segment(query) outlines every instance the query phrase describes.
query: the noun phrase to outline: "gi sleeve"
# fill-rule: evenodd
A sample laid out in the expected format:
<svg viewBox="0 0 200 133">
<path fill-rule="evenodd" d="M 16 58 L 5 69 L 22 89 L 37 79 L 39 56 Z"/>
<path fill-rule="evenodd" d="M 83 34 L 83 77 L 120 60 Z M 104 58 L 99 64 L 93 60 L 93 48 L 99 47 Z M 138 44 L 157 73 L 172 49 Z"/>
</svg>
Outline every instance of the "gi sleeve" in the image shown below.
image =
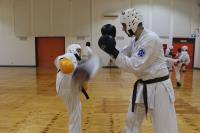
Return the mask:
<svg viewBox="0 0 200 133">
<path fill-rule="evenodd" d="M 132 45 L 133 44 L 131 44 L 127 46 L 120 51 L 120 53 L 122 53 L 127 56 L 130 56 L 131 55 Z"/>
</svg>

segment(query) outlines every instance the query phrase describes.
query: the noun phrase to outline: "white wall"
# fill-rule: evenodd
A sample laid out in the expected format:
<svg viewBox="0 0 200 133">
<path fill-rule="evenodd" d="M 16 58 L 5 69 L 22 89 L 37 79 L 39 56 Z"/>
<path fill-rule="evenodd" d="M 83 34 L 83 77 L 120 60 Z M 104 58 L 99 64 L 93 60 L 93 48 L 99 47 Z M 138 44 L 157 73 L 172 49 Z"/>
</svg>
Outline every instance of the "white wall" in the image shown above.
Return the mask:
<svg viewBox="0 0 200 133">
<path fill-rule="evenodd" d="M 194 61 L 194 68 L 200 68 L 200 33 L 198 30 L 195 43 L 195 48 Z"/>
<path fill-rule="evenodd" d="M 28 38 L 27 40 L 23 41 L 16 37 L 12 35 L 8 36 L 10 37 L 4 37 L 4 39 L 2 35 L 0 38 L 0 65 L 8 65 L 31 66 L 35 66 L 35 49 L 34 38 Z"/>
<path fill-rule="evenodd" d="M 153 31 L 154 31 L 158 34 L 163 37 L 169 38 L 170 30 L 170 13 L 171 15 L 170 1 L 164 0 L 155 0 L 152 5 L 153 5 L 152 8 L 152 27 Z"/>
<path fill-rule="evenodd" d="M 173 36 L 186 37 L 190 36 L 191 32 L 191 20 L 192 10 L 191 1 L 185 0 L 175 0 L 174 3 L 175 11 L 173 15 Z"/>
<path fill-rule="evenodd" d="M 13 0 L 0 0 L 0 65 L 21 65 L 30 66 L 35 65 L 35 49 L 34 38 L 30 37 L 23 41 L 16 37 L 14 33 L 14 18 L 13 9 L 14 11 L 13 4 Z"/>
<path fill-rule="evenodd" d="M 198 4 L 200 0 L 126 0 L 87 0 L 83 2 L 83 0 L 0 0 L 0 65 L 35 65 L 35 45 L 34 36 L 66 36 L 66 45 L 75 42 L 80 43 L 83 47 L 86 41 L 91 41 L 94 51 L 102 57 L 103 65 L 107 65 L 109 57 L 99 49 L 97 43 L 100 36 L 100 30 L 102 25 L 108 23 L 114 24 L 117 28 L 117 47 L 120 49 L 129 43 L 129 38 L 122 32 L 118 17 L 102 17 L 107 12 L 119 13 L 123 9 L 131 7 L 135 7 L 141 11 L 144 17 L 144 26 L 154 31 L 160 36 L 164 43 L 171 45 L 173 37 L 190 37 L 190 34 L 198 29 L 199 25 L 200 12 Z M 28 38 L 25 40 L 19 40 L 20 36 Z"/>
</svg>

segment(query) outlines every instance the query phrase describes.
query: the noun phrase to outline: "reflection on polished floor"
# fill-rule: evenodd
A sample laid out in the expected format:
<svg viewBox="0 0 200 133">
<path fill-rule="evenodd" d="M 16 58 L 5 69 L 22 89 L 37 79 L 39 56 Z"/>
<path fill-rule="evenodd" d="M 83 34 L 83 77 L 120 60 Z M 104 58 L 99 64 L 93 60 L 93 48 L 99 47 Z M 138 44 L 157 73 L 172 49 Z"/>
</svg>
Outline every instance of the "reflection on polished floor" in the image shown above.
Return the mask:
<svg viewBox="0 0 200 133">
<path fill-rule="evenodd" d="M 55 77 L 56 69 L 42 69 L 26 67 L 1 67 L 0 72 L 0 133 L 67 133 L 67 127 L 68 115 L 64 105 L 56 95 L 55 88 Z M 129 97 L 132 90 L 132 84 L 136 79 L 134 75 L 126 73 L 118 69 L 101 69 L 94 79 L 89 82 L 89 88 L 88 92 L 90 96 L 90 100 L 85 100 L 84 96 L 81 93 L 81 98 L 83 107 L 82 132 L 85 133 L 122 133 L 127 110 Z M 194 70 L 192 71 L 188 71 L 182 74 L 182 80 L 183 82 L 182 87 L 176 87 L 175 76 L 173 72 L 171 76 L 174 86 L 176 97 L 176 107 L 179 130 L 180 133 L 200 133 L 200 70 Z M 149 116 L 144 122 L 142 126 L 142 133 L 153 133 Z"/>
</svg>

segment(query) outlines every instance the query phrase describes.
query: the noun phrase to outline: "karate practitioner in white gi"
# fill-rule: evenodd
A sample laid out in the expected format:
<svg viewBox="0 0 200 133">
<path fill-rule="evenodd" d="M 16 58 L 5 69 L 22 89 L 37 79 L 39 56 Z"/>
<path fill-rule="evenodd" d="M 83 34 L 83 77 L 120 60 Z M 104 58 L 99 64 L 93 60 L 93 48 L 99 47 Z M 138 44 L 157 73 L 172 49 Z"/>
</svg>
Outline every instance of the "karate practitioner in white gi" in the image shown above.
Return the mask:
<svg viewBox="0 0 200 133">
<path fill-rule="evenodd" d="M 177 86 L 180 87 L 182 85 L 181 82 L 181 73 L 183 66 L 185 66 L 189 64 L 190 62 L 190 58 L 188 53 L 186 52 L 188 51 L 184 51 L 180 48 L 179 47 L 177 54 L 176 55 L 176 59 L 180 60 L 176 63 L 174 63 L 174 66 L 176 77 Z"/>
<path fill-rule="evenodd" d="M 133 73 L 137 76 L 138 79 L 134 85 L 134 87 L 129 106 L 128 111 L 124 132 L 127 133 L 140 133 L 140 128 L 143 120 L 147 112 L 151 115 L 152 121 L 155 133 L 178 133 L 175 110 L 174 105 L 175 98 L 172 83 L 169 77 L 169 72 L 166 63 L 166 59 L 164 56 L 164 54 L 161 41 L 157 34 L 148 30 L 143 27 L 143 19 L 141 14 L 135 9 L 131 8 L 126 10 L 121 13 L 120 18 L 121 23 L 123 27 L 123 31 L 130 37 L 135 37 L 130 45 L 122 51 L 118 51 L 115 47 L 116 44 L 115 39 L 115 27 L 109 24 L 102 26 L 102 35 L 98 42 L 100 48 L 104 51 L 109 54 L 118 66 L 126 71 Z"/>
<path fill-rule="evenodd" d="M 172 59 L 172 57 L 173 59 L 175 55 L 174 54 L 173 50 L 173 46 L 169 46 L 171 47 L 167 48 L 165 55 L 167 57 Z M 173 70 L 173 63 L 171 62 L 167 62 L 167 66 L 170 72 L 171 71 Z"/>
<path fill-rule="evenodd" d="M 65 54 L 57 57 L 55 61 L 55 65 L 57 68 L 56 86 L 56 90 L 58 95 L 65 103 L 67 107 L 67 109 L 69 113 L 69 128 L 68 133 L 81 133 L 81 109 L 80 92 L 82 91 L 84 95 L 85 95 L 88 100 L 89 97 L 86 92 L 87 86 L 87 81 L 93 77 L 96 73 L 98 70 L 100 66 L 99 65 L 100 60 L 99 60 L 98 56 L 94 56 L 89 60 L 85 61 L 85 62 L 81 61 L 81 48 L 79 44 L 73 44 L 69 45 Z"/>
<path fill-rule="evenodd" d="M 55 61 L 55 64 L 57 68 L 58 72 L 57 71 L 56 86 L 56 90 L 58 95 L 65 103 L 66 104 L 69 115 L 69 133 L 80 133 L 81 131 L 81 108 L 80 93 L 81 91 L 78 85 L 78 83 L 75 87 L 72 83 L 72 76 L 74 71 L 78 64 L 78 61 L 80 57 L 80 54 L 81 48 L 79 44 L 72 44 L 67 48 L 67 52 L 63 55 L 57 57 Z M 60 65 L 61 61 L 63 60 L 66 59 L 74 65 L 74 68 L 71 73 L 66 73 L 61 70 L 62 69 Z"/>
<path fill-rule="evenodd" d="M 86 45 L 84 49 L 83 48 L 83 52 L 82 56 L 84 60 L 87 60 L 91 58 L 94 54 L 92 48 L 91 50 L 91 46 L 90 42 L 86 42 Z"/>
<path fill-rule="evenodd" d="M 189 65 L 190 61 L 190 58 L 188 57 L 190 57 L 188 53 L 188 46 L 182 46 L 182 49 L 183 55 L 187 56 L 185 57 L 186 59 L 182 67 L 182 71 L 185 72 L 186 70 L 186 66 Z"/>
</svg>

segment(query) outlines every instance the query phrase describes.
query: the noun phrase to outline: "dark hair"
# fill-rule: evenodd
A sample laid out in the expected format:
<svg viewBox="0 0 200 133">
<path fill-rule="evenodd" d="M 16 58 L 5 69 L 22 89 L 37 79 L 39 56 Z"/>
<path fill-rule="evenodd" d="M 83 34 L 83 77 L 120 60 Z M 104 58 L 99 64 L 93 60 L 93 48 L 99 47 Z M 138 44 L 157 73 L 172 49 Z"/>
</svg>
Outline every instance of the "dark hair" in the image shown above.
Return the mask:
<svg viewBox="0 0 200 133">
<path fill-rule="evenodd" d="M 177 51 L 180 53 L 182 51 L 181 47 L 180 49 L 179 47 Z"/>
<path fill-rule="evenodd" d="M 90 42 L 86 42 L 86 46 L 91 46 Z"/>
</svg>

